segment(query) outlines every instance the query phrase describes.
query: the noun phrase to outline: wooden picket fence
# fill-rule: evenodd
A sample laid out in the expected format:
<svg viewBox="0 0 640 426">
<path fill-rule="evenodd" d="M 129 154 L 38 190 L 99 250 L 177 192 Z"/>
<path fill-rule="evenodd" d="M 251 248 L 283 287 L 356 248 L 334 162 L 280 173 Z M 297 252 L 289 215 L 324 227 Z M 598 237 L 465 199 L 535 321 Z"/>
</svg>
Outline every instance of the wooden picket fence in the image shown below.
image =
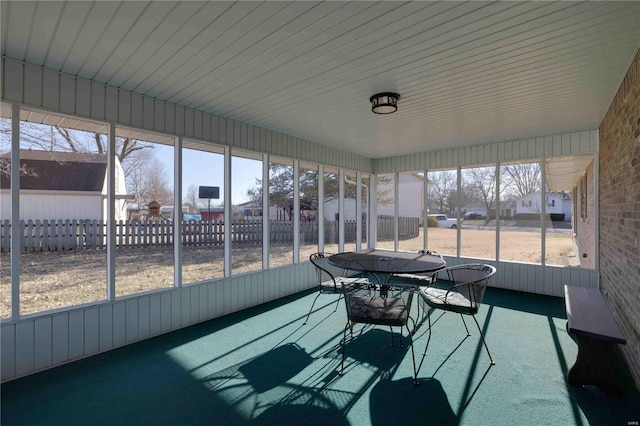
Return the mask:
<svg viewBox="0 0 640 426">
<path fill-rule="evenodd" d="M 403 240 L 415 238 L 419 235 L 419 219 L 414 217 L 399 217 L 398 224 L 398 228 L 399 240 Z M 394 237 L 394 216 L 378 216 L 377 221 L 377 241 L 393 241 Z"/>
<path fill-rule="evenodd" d="M 20 221 L 20 252 L 102 249 L 106 247 L 107 226 L 105 222 L 96 220 L 69 219 L 61 220 L 36 220 Z M 140 248 L 145 247 L 160 247 L 173 245 L 173 227 L 170 221 L 118 221 L 116 225 L 116 247 Z M 182 221 L 182 245 L 187 246 L 224 246 L 224 221 Z M 231 238 L 233 244 L 254 245 L 262 245 L 262 221 L 248 220 L 234 220 L 231 224 Z M 272 221 L 270 231 L 270 243 L 288 243 L 293 241 L 293 221 Z M 318 225 L 313 221 L 301 221 L 300 226 L 300 243 L 313 244 L 318 242 Z M 418 218 L 400 218 L 400 239 L 413 238 L 418 235 Z M 393 218 L 378 217 L 378 239 L 393 240 Z M 0 223 L 0 252 L 10 252 L 11 224 L 8 219 Z M 339 239 L 338 221 L 325 221 L 324 242 L 337 243 Z M 356 241 L 356 221 L 345 221 L 345 242 Z M 363 234 L 367 224 L 363 224 Z"/>
</svg>

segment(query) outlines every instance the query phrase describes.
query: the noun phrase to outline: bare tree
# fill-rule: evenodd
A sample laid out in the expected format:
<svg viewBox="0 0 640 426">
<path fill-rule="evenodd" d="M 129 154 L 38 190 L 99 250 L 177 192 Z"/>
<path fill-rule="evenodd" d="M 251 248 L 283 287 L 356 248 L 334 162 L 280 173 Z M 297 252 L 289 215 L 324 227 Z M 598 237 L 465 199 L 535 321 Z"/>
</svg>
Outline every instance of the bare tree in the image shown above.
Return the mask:
<svg viewBox="0 0 640 426">
<path fill-rule="evenodd" d="M 151 158 L 150 162 L 142 164 L 138 167 L 127 178 L 127 185 L 130 192 L 134 193 L 137 200 L 146 202 L 155 201 L 165 205 L 173 203 L 173 191 L 163 164 L 155 158 Z"/>
<path fill-rule="evenodd" d="M 107 139 L 105 134 L 76 130 L 54 125 L 49 125 L 22 121 L 20 128 L 20 139 L 21 149 L 33 149 L 54 152 L 73 152 L 97 154 L 105 154 L 107 150 Z M 116 142 L 116 155 L 123 166 L 126 176 L 131 173 L 139 161 L 147 161 L 147 157 L 143 155 L 137 158 L 139 152 L 153 150 L 153 144 L 129 138 L 117 137 Z M 10 125 L 5 125 L 8 120 L 4 120 L 1 128 L 3 142 L 2 151 L 10 149 L 10 141 L 5 143 L 6 136 L 10 134 Z M 9 159 L 3 156 L 0 171 L 5 174 L 10 173 Z"/>
<path fill-rule="evenodd" d="M 518 164 L 506 165 L 501 167 L 501 178 L 502 186 L 509 189 L 516 194 L 516 197 L 522 197 L 526 195 L 540 191 L 542 181 L 540 163 L 520 163 Z"/>
<path fill-rule="evenodd" d="M 189 212 L 196 212 L 196 208 L 199 206 L 204 206 L 200 199 L 198 195 L 198 187 L 194 184 L 190 184 L 183 196 L 183 203 L 189 206 Z"/>
<path fill-rule="evenodd" d="M 163 204 L 172 204 L 173 191 L 163 165 L 154 156 L 154 144 L 126 137 L 116 137 L 116 154 L 122 164 L 129 193 L 133 193 L 138 201 L 148 201 L 155 200 Z M 53 152 L 73 152 L 93 154 L 107 154 L 107 135 L 98 133 L 76 130 L 56 125 L 49 125 L 22 121 L 20 129 L 20 139 L 21 149 L 32 149 Z M 7 137 L 10 133 L 10 129 L 7 124 L 7 120 L 2 121 L 2 150 L 10 149 L 10 142 Z M 10 157 L 2 155 L 0 166 L 0 173 L 10 176 Z M 24 168 L 20 173 L 25 175 L 30 172 Z"/>
<path fill-rule="evenodd" d="M 376 203 L 379 205 L 389 205 L 394 202 L 394 189 L 393 175 L 377 175 L 376 178 Z M 395 197 L 397 197 L 396 193 Z M 355 186 L 354 189 L 355 192 Z"/>
<path fill-rule="evenodd" d="M 435 205 L 439 213 L 442 213 L 448 210 L 451 211 L 451 209 L 455 203 L 455 197 L 457 185 L 457 177 L 454 171 L 429 172 L 429 183 L 428 190 L 429 206 Z"/>
<path fill-rule="evenodd" d="M 11 140 L 11 121 L 6 118 L 0 118 L 0 175 L 9 177 L 11 174 L 11 158 L 10 154 L 12 141 Z M 25 164 L 20 164 L 20 175 L 25 176 L 29 175 L 34 176 L 37 174 L 32 170 L 27 168 Z"/>
<path fill-rule="evenodd" d="M 477 167 L 463 170 L 463 189 L 468 194 L 472 194 L 475 200 L 482 202 L 485 206 L 487 214 L 487 222 L 491 218 L 491 209 L 495 207 L 495 203 L 498 195 L 496 181 L 496 167 Z"/>
</svg>

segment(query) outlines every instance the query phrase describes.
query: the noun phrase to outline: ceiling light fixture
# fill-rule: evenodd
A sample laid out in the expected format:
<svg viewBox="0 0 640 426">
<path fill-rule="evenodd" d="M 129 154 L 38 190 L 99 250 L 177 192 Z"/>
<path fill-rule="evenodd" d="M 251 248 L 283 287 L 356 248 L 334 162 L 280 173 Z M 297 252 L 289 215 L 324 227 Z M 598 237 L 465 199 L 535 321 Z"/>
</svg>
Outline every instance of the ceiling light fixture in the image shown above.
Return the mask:
<svg viewBox="0 0 640 426">
<path fill-rule="evenodd" d="M 400 95 L 396 93 L 388 92 L 384 92 L 371 96 L 370 100 L 372 107 L 372 112 L 379 114 L 391 114 L 397 110 L 397 103 L 400 97 Z"/>
</svg>

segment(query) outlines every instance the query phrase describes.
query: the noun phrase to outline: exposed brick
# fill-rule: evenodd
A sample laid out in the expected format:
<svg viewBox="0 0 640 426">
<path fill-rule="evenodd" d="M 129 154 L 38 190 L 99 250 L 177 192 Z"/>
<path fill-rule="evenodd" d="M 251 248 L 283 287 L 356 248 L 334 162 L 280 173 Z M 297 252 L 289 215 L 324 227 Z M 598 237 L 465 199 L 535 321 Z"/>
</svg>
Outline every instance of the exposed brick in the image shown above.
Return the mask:
<svg viewBox="0 0 640 426">
<path fill-rule="evenodd" d="M 609 305 L 615 316 L 627 339 L 627 345 L 621 347 L 634 377 L 636 384 L 640 389 L 640 292 L 640 105 L 640 51 L 633 62 L 611 105 L 600 126 L 599 185 L 599 191 L 600 279 L 601 288 L 608 296 Z"/>
</svg>

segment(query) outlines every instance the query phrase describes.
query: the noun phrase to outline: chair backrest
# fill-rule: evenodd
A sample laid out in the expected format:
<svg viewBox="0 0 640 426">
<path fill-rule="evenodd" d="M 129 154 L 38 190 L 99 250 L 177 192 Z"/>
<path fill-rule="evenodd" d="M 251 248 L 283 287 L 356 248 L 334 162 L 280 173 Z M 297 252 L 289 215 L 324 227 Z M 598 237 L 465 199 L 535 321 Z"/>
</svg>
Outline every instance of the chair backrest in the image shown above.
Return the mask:
<svg viewBox="0 0 640 426">
<path fill-rule="evenodd" d="M 424 254 L 430 255 L 438 257 L 443 260 L 444 260 L 443 255 L 435 251 L 431 250 L 419 250 L 419 253 Z"/>
<path fill-rule="evenodd" d="M 414 288 L 401 288 L 394 292 L 390 292 L 387 297 L 382 297 L 375 292 L 377 290 L 364 286 L 345 294 L 347 314 L 350 321 L 356 323 L 360 323 L 393 326 L 402 326 L 406 325 L 409 317 L 414 292 Z"/>
<path fill-rule="evenodd" d="M 331 255 L 331 253 L 321 252 L 319 253 L 315 253 L 310 256 L 310 260 L 315 267 L 318 279 L 318 285 L 329 281 L 333 281 L 334 287 L 337 286 L 337 281 L 341 275 L 341 271 L 337 268 L 329 263 L 328 259 Z"/>
<path fill-rule="evenodd" d="M 462 264 L 445 268 L 439 272 L 446 273 L 448 279 L 455 288 L 455 290 L 466 297 L 471 303 L 471 308 L 477 308 L 482 302 L 488 281 L 496 273 L 496 268 L 490 265 L 482 264 Z"/>
<path fill-rule="evenodd" d="M 426 250 L 422 249 L 424 250 L 419 250 L 419 253 L 438 257 L 443 261 L 445 266 L 446 266 L 446 262 L 444 259 L 443 255 L 433 250 Z M 436 271 L 437 272 L 428 273 L 416 274 L 419 275 L 426 275 L 431 277 L 431 282 L 434 283 L 436 282 L 438 276 L 438 272 Z"/>
</svg>

